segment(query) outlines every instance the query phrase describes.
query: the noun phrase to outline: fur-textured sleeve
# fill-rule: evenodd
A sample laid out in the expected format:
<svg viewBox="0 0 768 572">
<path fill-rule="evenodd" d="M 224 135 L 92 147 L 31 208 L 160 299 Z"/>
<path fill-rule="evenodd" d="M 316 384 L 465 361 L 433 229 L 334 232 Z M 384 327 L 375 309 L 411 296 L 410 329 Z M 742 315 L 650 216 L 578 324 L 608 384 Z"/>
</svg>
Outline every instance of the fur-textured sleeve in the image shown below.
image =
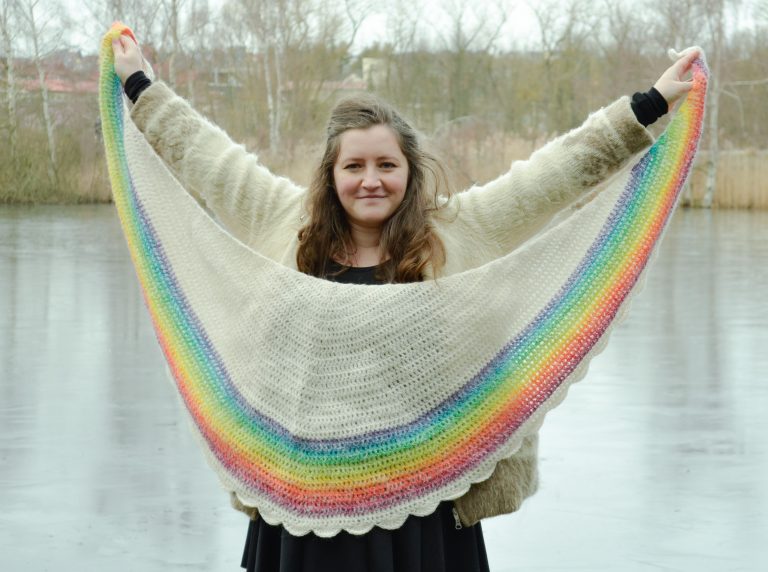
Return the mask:
<svg viewBox="0 0 768 572">
<path fill-rule="evenodd" d="M 481 187 L 475 187 L 456 196 L 459 207 L 458 216 L 465 228 L 499 254 L 509 252 L 545 226 L 555 214 L 608 178 L 623 166 L 630 157 L 652 144 L 653 137 L 637 120 L 631 108 L 629 98 L 625 96 L 594 113 L 579 127 L 555 139 L 532 154 L 528 160 L 514 162 L 507 173 Z"/>
<path fill-rule="evenodd" d="M 241 145 L 234 143 L 225 132 L 208 121 L 162 82 L 155 82 L 142 93 L 131 112 L 132 119 L 155 150 L 174 173 L 184 187 L 209 209 L 228 231 L 244 242 L 257 246 L 262 240 L 270 240 L 276 228 L 297 225 L 304 190 L 284 178 L 274 175 Z"/>
</svg>

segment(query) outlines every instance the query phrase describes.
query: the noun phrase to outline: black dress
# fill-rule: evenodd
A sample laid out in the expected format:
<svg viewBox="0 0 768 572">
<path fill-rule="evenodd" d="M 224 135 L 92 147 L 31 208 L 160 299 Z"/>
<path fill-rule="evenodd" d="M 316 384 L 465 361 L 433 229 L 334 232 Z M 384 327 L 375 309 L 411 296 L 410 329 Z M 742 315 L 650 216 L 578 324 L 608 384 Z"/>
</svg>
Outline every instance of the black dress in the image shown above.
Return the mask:
<svg viewBox="0 0 768 572">
<path fill-rule="evenodd" d="M 248 572 L 490 572 L 480 523 L 469 527 L 461 527 L 450 500 L 440 504 L 435 512 L 425 517 L 410 516 L 397 530 L 387 530 L 377 527 L 363 535 L 353 535 L 344 531 L 331 538 L 321 538 L 311 533 L 304 536 L 292 536 L 281 526 L 272 526 L 260 518 L 250 521 L 241 565 Z M 330 280 L 347 283 L 376 284 L 375 267 L 350 268 L 338 276 L 329 276 Z M 330 272 L 341 269 L 337 264 Z"/>
</svg>

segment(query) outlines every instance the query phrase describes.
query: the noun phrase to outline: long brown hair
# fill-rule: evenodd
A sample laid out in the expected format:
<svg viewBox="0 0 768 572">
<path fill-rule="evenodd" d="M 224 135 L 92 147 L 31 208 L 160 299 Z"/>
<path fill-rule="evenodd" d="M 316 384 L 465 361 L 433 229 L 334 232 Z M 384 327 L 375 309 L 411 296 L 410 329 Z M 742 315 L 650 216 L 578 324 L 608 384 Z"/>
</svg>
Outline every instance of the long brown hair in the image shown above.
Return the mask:
<svg viewBox="0 0 768 572">
<path fill-rule="evenodd" d="M 327 266 L 330 260 L 347 260 L 355 251 L 346 214 L 338 198 L 334 182 L 333 170 L 340 151 L 340 138 L 343 133 L 351 129 L 365 129 L 378 125 L 385 125 L 391 128 L 408 163 L 409 172 L 407 185 L 403 201 L 383 226 L 380 243 L 381 252 L 386 259 L 379 267 L 377 278 L 387 282 L 413 282 L 425 279 L 425 271 L 429 266 L 434 277 L 445 263 L 444 246 L 432 227 L 430 218 L 447 200 L 451 193 L 449 177 L 436 158 L 421 147 L 418 134 L 393 107 L 371 94 L 365 93 L 343 99 L 333 108 L 327 127 L 326 148 L 309 188 L 308 199 L 309 221 L 299 232 L 299 245 L 297 255 L 297 266 L 300 271 L 319 277 L 327 276 Z"/>
</svg>

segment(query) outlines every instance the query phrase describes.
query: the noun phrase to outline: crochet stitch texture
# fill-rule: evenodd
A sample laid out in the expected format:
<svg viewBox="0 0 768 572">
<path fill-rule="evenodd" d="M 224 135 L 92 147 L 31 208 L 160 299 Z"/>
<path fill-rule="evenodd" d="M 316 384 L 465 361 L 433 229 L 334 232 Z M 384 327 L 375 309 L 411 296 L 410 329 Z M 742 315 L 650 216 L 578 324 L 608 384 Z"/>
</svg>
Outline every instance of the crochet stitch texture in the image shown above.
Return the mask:
<svg viewBox="0 0 768 572">
<path fill-rule="evenodd" d="M 359 535 L 374 527 L 397 528 L 409 514 L 429 515 L 441 501 L 460 497 L 471 485 L 489 478 L 498 462 L 514 454 L 525 436 L 535 433 L 547 412 L 563 400 L 570 385 L 584 376 L 590 359 L 604 347 L 612 324 L 625 312 L 630 296 L 640 283 L 689 172 L 700 137 L 708 72 L 702 58 L 694 64 L 694 88 L 662 136 L 625 176 L 619 177 L 589 203 L 515 251 L 472 270 L 421 283 L 371 286 L 332 283 L 300 273 L 264 256 L 227 234 L 187 193 L 128 118 L 119 81 L 112 66 L 111 39 L 128 29 L 116 24 L 102 43 L 100 104 L 109 171 L 119 215 L 157 336 L 207 457 L 224 486 L 271 523 L 282 523 L 290 533 L 331 536 L 343 529 Z"/>
</svg>

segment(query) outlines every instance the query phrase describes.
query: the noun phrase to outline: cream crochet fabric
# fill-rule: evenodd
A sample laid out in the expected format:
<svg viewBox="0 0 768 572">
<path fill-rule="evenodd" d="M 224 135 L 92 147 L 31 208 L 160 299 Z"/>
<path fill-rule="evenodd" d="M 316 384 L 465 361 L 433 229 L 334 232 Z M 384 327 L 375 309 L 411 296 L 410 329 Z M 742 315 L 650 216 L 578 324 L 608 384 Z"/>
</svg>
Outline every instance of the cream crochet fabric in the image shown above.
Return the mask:
<svg viewBox="0 0 768 572">
<path fill-rule="evenodd" d="M 429 515 L 442 500 L 457 498 L 490 476 L 499 462 L 513 455 L 527 435 L 535 434 L 545 415 L 585 373 L 590 359 L 603 348 L 614 319 L 621 316 L 642 278 L 690 168 L 699 138 L 706 81 L 704 61 L 697 62 L 696 88 L 665 134 L 638 163 L 588 204 L 511 253 L 476 268 L 418 284 L 366 286 L 333 283 L 304 275 L 254 250 L 217 225 L 182 186 L 128 117 L 106 54 L 102 62 L 102 116 L 116 204 L 158 338 L 207 458 L 222 482 L 243 504 L 257 507 L 265 521 L 283 524 L 290 533 L 331 536 L 343 529 L 360 535 L 375 526 L 398 528 L 409 514 Z"/>
</svg>

